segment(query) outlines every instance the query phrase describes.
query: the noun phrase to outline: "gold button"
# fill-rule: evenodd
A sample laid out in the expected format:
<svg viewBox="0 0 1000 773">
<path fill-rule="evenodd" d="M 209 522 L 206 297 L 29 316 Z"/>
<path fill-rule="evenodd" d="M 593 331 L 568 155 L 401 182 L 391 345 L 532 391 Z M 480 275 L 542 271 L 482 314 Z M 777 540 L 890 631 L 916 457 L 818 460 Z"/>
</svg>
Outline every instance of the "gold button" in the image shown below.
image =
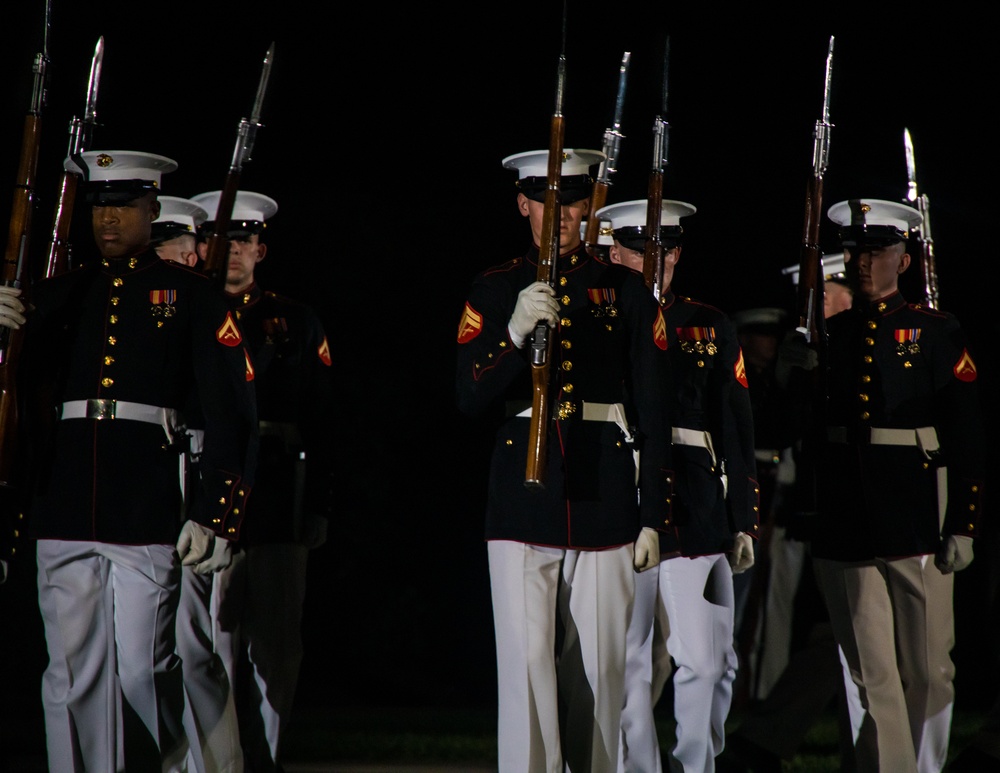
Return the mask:
<svg viewBox="0 0 1000 773">
<path fill-rule="evenodd" d="M 236 531 L 234 527 L 229 527 L 227 531 L 231 534 L 235 534 L 235 530 Z"/>
<path fill-rule="evenodd" d="M 111 316 L 110 314 L 109 320 L 110 324 L 117 324 L 118 320 L 117 315 L 112 314 Z"/>
<path fill-rule="evenodd" d="M 101 380 L 101 382 L 102 386 L 107 387 L 108 387 L 112 386 L 114 382 L 111 378 L 106 377 Z"/>
<path fill-rule="evenodd" d="M 561 369 L 565 371 L 570 371 L 574 367 L 571 361 L 566 360 L 561 363 Z"/>
<path fill-rule="evenodd" d="M 971 532 L 974 531 L 975 527 L 976 526 L 972 523 L 969 523 L 967 527 L 967 530 Z"/>
<path fill-rule="evenodd" d="M 871 376 L 867 374 L 864 374 L 861 379 L 863 383 L 869 383 L 871 380 Z"/>
<path fill-rule="evenodd" d="M 620 441 L 616 441 L 616 447 L 621 448 L 622 446 L 622 442 Z"/>
<path fill-rule="evenodd" d="M 129 268 L 135 268 L 137 264 L 138 261 L 136 257 L 133 257 L 129 259 Z"/>
<path fill-rule="evenodd" d="M 759 512 L 759 508 L 758 506 L 754 506 L 753 508 L 754 512 Z"/>
<path fill-rule="evenodd" d="M 228 485 L 232 485 L 233 482 L 231 479 L 225 481 L 225 485 L 230 486 Z"/>
<path fill-rule="evenodd" d="M 561 318 L 560 321 L 561 326 L 565 327 L 569 327 L 573 324 L 572 323 L 571 319 L 567 318 Z"/>
<path fill-rule="evenodd" d="M 108 341 L 109 345 L 113 346 L 117 344 L 117 340 L 115 336 L 109 336 Z"/>
<path fill-rule="evenodd" d="M 756 524 L 754 524 L 752 528 L 755 530 L 755 531 L 759 529 L 759 526 Z"/>
<path fill-rule="evenodd" d="M 571 255 L 570 261 L 571 265 L 576 265 L 579 259 L 577 255 L 573 255 L 572 257 Z"/>
<path fill-rule="evenodd" d="M 487 356 L 488 359 L 492 359 L 494 356 L 492 352 L 490 353 L 488 353 Z"/>
<path fill-rule="evenodd" d="M 903 365 L 904 369 L 907 369 L 912 368 L 912 362 L 908 360 L 906 360 Z"/>
<path fill-rule="evenodd" d="M 757 494 L 761 493 L 760 492 L 759 488 L 755 487 L 754 489 L 754 493 Z"/>
<path fill-rule="evenodd" d="M 862 420 L 867 421 L 870 417 L 870 416 L 869 412 L 865 411 L 861 412 L 860 417 Z"/>
<path fill-rule="evenodd" d="M 564 295 L 560 298 L 560 302 L 565 306 L 569 305 L 571 299 L 568 295 Z"/>
<path fill-rule="evenodd" d="M 873 358 L 869 355 L 865 355 L 864 360 L 865 364 L 870 364 L 873 362 Z"/>
<path fill-rule="evenodd" d="M 513 445 L 513 441 L 511 439 L 507 439 L 506 441 L 506 445 L 509 446 Z"/>
<path fill-rule="evenodd" d="M 574 385 L 571 383 L 567 383 L 562 387 L 563 391 L 567 394 L 571 394 L 574 390 Z"/>
<path fill-rule="evenodd" d="M 221 522 L 221 519 L 217 518 L 214 518 L 212 522 L 217 524 Z"/>
<path fill-rule="evenodd" d="M 873 330 L 877 328 L 877 324 L 874 320 L 870 320 L 868 323 L 868 327 Z"/>
<path fill-rule="evenodd" d="M 883 312 L 886 310 L 887 306 L 884 302 L 878 304 L 877 309 L 878 311 Z"/>
<path fill-rule="evenodd" d="M 864 402 L 868 402 L 869 401 L 869 397 L 868 395 L 864 393 L 860 393 L 859 396 L 860 401 Z"/>
<path fill-rule="evenodd" d="M 117 296 L 112 296 L 109 302 L 113 305 L 118 305 L 120 300 Z"/>
<path fill-rule="evenodd" d="M 979 489 L 978 485 L 974 484 L 971 486 L 971 490 L 974 494 L 975 493 L 979 491 Z"/>
<path fill-rule="evenodd" d="M 974 512 L 977 509 L 975 504 L 970 504 L 968 510 L 969 508 L 970 512 Z"/>
<path fill-rule="evenodd" d="M 697 367 L 702 368 L 706 365 L 705 364 L 703 360 L 698 360 L 696 363 Z"/>
<path fill-rule="evenodd" d="M 507 342 L 505 341 L 501 341 L 499 344 L 500 348 L 506 348 L 507 346 Z"/>
<path fill-rule="evenodd" d="M 244 490 L 240 489 L 238 492 L 238 495 L 242 497 L 245 496 Z"/>
<path fill-rule="evenodd" d="M 667 525 L 671 524 L 670 523 L 670 519 L 668 518 L 664 520 L 664 524 Z"/>
<path fill-rule="evenodd" d="M 606 323 L 605 326 L 606 330 L 610 332 L 611 331 L 614 329 L 612 325 L 610 323 Z"/>
<path fill-rule="evenodd" d="M 568 349 L 572 348 L 572 343 L 571 341 L 567 339 L 563 339 L 560 343 L 563 349 Z"/>
<path fill-rule="evenodd" d="M 114 278 L 112 283 L 115 287 L 119 287 L 123 285 L 123 281 L 121 278 L 117 277 L 115 278 Z"/>
<path fill-rule="evenodd" d="M 235 514 L 239 514 L 240 511 L 239 508 L 235 507 L 233 509 L 233 513 Z"/>
<path fill-rule="evenodd" d="M 929 463 L 927 462 L 923 462 L 922 467 L 923 465 L 923 469 L 928 469 L 929 467 Z"/>
<path fill-rule="evenodd" d="M 110 365 L 114 363 L 114 357 L 109 355 L 104 357 L 104 364 L 106 365 Z"/>
<path fill-rule="evenodd" d="M 226 504 L 226 500 L 225 497 L 220 497 L 219 500 L 219 504 L 223 504 L 222 505 Z"/>
<path fill-rule="evenodd" d="M 868 346 L 873 346 L 875 342 L 874 343 L 874 339 L 870 337 L 866 337 L 865 340 L 865 344 Z"/>
<path fill-rule="evenodd" d="M 568 283 L 568 279 L 564 276 L 560 276 L 559 278 L 559 282 L 560 286 L 564 286 Z"/>
</svg>

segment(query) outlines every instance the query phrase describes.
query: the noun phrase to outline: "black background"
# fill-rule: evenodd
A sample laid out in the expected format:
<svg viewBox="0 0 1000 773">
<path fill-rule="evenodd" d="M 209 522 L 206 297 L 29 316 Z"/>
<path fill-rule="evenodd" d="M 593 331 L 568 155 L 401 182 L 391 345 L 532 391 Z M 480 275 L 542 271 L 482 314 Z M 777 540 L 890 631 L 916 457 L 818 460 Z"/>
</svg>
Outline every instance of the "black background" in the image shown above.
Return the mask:
<svg viewBox="0 0 1000 773">
<path fill-rule="evenodd" d="M 495 698 L 493 633 L 482 526 L 490 428 L 457 415 L 453 398 L 455 335 L 465 292 L 475 272 L 523 252 L 530 232 L 514 208 L 514 173 L 501 169 L 502 157 L 547 146 L 561 39 L 561 3 L 443 6 L 208 0 L 150 4 L 54 0 L 49 50 L 51 59 L 36 188 L 35 251 L 46 242 L 71 117 L 82 113 L 93 47 L 103 34 L 106 48 L 92 149 L 140 149 L 174 158 L 180 168 L 163 179 L 163 193 L 184 197 L 223 187 L 241 118 L 248 117 L 267 47 L 275 42 L 274 64 L 254 151 L 242 174 L 242 188 L 273 196 L 280 206 L 266 233 L 270 250 L 258 273 L 260 285 L 313 303 L 327 326 L 336 375 L 337 429 L 336 509 L 327 544 L 312 554 L 305 625 L 306 655 L 298 699 L 303 706 L 422 705 L 491 706 Z M 644 197 L 652 156 L 652 124 L 659 110 L 664 36 L 670 34 L 669 153 L 662 195 L 695 204 L 674 289 L 730 311 L 760 305 L 790 305 L 793 291 L 781 268 L 799 262 L 805 192 L 812 177 L 813 125 L 820 117 L 828 42 L 835 35 L 829 167 L 824 178 L 824 208 L 849 196 L 901 200 L 906 190 L 903 127 L 913 134 L 920 188 L 929 194 L 943 308 L 956 313 L 969 333 L 982 378 L 987 421 L 993 423 L 997 324 L 991 301 L 996 277 L 996 45 L 986 18 L 838 6 L 825 15 L 813 6 L 794 13 L 683 7 L 628 0 L 611 4 L 570 0 L 566 28 L 565 146 L 598 149 L 611 119 L 622 52 L 632 52 L 622 129 L 625 137 L 608 203 Z M 10 210 L 34 55 L 41 45 L 43 2 L 22 0 L 5 10 L 0 60 L 0 214 Z M 37 683 L 46 660 L 29 559 L 0 594 L 1 684 L 15 685 L 23 711 L 40 715 Z M 983 694 L 983 584 L 990 561 L 983 554 L 959 579 L 958 688 L 968 701 Z M 832 224 L 824 218 L 820 244 L 826 253 L 837 248 Z"/>
</svg>

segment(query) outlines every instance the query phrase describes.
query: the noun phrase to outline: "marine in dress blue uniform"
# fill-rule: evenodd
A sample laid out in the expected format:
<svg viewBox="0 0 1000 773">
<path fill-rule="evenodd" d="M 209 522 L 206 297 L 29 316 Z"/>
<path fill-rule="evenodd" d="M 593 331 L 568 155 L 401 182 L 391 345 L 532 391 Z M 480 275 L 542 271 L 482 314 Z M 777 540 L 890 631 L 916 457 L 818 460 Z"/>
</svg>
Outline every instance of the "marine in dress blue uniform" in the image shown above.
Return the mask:
<svg viewBox="0 0 1000 773">
<path fill-rule="evenodd" d="M 634 611 L 628 634 L 627 689 L 622 719 L 623 753 L 619 770 L 652 772 L 663 769 L 652 711 L 671 672 L 670 657 L 676 666 L 673 682 L 677 742 L 670 751 L 670 768 L 688 771 L 714 771 L 714 757 L 721 753 L 737 665 L 734 637 L 733 571 L 744 571 L 753 564 L 753 544 L 759 529 L 759 494 L 755 471 L 753 419 L 742 353 L 733 324 L 722 310 L 676 294 L 670 289 L 683 238 L 682 218 L 695 214 L 696 208 L 686 202 L 663 200 L 660 218 L 664 263 L 659 297 L 669 339 L 666 349 L 672 388 L 662 394 L 672 418 L 674 486 L 673 511 L 660 538 L 661 561 L 657 571 L 639 577 Z M 635 200 L 603 207 L 596 215 L 608 221 L 614 239 L 610 259 L 641 272 L 646 238 L 647 200 Z"/>
<path fill-rule="evenodd" d="M 811 545 L 817 577 L 829 610 L 834 633 L 859 692 L 863 714 L 854 718 L 855 750 L 859 771 L 940 771 L 946 760 L 954 698 L 954 666 L 949 655 L 954 643 L 953 572 L 968 566 L 982 511 L 985 444 L 975 362 L 956 316 L 906 301 L 898 290 L 898 276 L 911 264 L 905 241 L 920 222 L 920 212 L 903 204 L 875 199 L 857 199 L 836 203 L 827 213 L 841 228 L 848 279 L 856 289 L 853 307 L 828 319 L 827 367 L 820 356 L 820 382 L 825 384 L 826 402 L 817 409 L 809 441 L 817 458 L 818 521 Z"/>
<path fill-rule="evenodd" d="M 244 332 L 254 366 L 260 441 L 253 498 L 232 564 L 217 574 L 213 595 L 216 650 L 222 658 L 233 687 L 241 747 L 247 770 L 280 770 L 282 737 L 291 715 L 303 653 L 301 629 L 309 551 L 325 543 L 332 502 L 333 437 L 332 361 L 328 341 L 317 313 L 306 304 L 277 293 L 263 290 L 255 281 L 254 266 L 266 255 L 266 223 L 278 210 L 277 202 L 265 195 L 249 191 L 237 191 L 228 234 L 230 250 L 226 284 L 226 300 Z M 201 227 L 203 236 L 212 233 L 221 192 L 217 190 L 192 197 L 211 214 Z"/>
<path fill-rule="evenodd" d="M 37 541 L 38 589 L 49 657 L 42 688 L 50 770 L 115 770 L 120 749 L 127 769 L 181 769 L 186 748 L 181 722 L 183 699 L 180 662 L 174 649 L 174 619 L 180 586 L 181 560 L 193 564 L 211 549 L 212 539 L 238 539 L 256 451 L 256 411 L 241 331 L 217 289 L 201 274 L 161 260 L 149 246 L 150 226 L 158 211 L 155 195 L 162 174 L 177 168 L 172 159 L 131 151 L 94 151 L 83 154 L 89 180 L 84 188 L 100 253 L 71 271 L 34 284 L 21 370 L 31 442 L 30 533 Z M 200 502 L 181 526 L 180 444 L 187 406 L 193 401 L 212 407 L 206 420 Z"/>
<path fill-rule="evenodd" d="M 590 168 L 603 156 L 595 151 L 565 150 L 562 163 L 557 285 L 552 296 L 537 281 L 548 151 L 532 151 L 505 158 L 504 167 L 518 170 L 518 209 L 530 223 L 534 242 L 522 256 L 483 271 L 474 279 L 459 322 L 456 380 L 457 406 L 474 417 L 501 408 L 507 414 L 496 436 L 489 477 L 485 531 L 488 549 L 498 659 L 499 770 L 506 773 L 616 770 L 625 660 L 624 642 L 635 586 L 635 571 L 654 567 L 658 558 L 656 535 L 670 518 L 669 424 L 664 403 L 666 333 L 658 305 L 635 273 L 587 255 L 579 238 L 591 191 Z M 539 318 L 555 323 L 550 373 L 553 396 L 544 490 L 525 488 L 532 389 L 529 349 L 524 340 Z M 538 317 L 525 312 L 533 294 L 544 308 Z M 557 652 L 557 628 L 564 632 Z"/>
</svg>

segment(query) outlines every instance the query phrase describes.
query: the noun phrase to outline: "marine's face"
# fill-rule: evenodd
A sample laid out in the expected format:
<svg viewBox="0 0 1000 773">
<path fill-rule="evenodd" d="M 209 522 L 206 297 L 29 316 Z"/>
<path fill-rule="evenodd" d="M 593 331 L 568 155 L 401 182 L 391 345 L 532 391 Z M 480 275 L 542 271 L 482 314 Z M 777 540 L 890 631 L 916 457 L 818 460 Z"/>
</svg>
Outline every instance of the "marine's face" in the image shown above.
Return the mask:
<svg viewBox="0 0 1000 773">
<path fill-rule="evenodd" d="M 152 222 L 159 216 L 160 206 L 154 193 L 150 192 L 125 203 L 93 205 L 92 210 L 92 228 L 97 245 L 102 257 L 112 260 L 130 256 L 140 251 L 149 244 Z"/>
<path fill-rule="evenodd" d="M 898 242 L 890 245 L 866 246 L 856 253 L 845 252 L 845 265 L 857 284 L 857 291 L 870 300 L 878 300 L 898 290 L 898 278 L 910 265 L 910 257 L 903 242 Z"/>
<path fill-rule="evenodd" d="M 615 240 L 609 254 L 611 262 L 621 264 L 640 273 L 644 271 L 644 253 L 626 247 L 619 242 Z M 663 271 L 660 286 L 660 293 L 661 297 L 670 288 L 674 272 L 681 250 L 680 245 L 663 251 Z"/>
<path fill-rule="evenodd" d="M 589 198 L 570 203 L 565 203 L 560 206 L 560 228 L 559 233 L 560 251 L 564 253 L 572 251 L 580 245 L 581 239 L 581 223 L 589 212 L 590 204 Z M 519 210 L 522 215 L 529 218 L 532 233 L 535 244 L 541 246 L 544 217 L 544 203 L 532 200 L 519 193 L 517 201 Z"/>
<path fill-rule="evenodd" d="M 253 283 L 255 267 L 263 258 L 266 252 L 266 246 L 260 242 L 258 233 L 229 239 L 229 254 L 227 266 L 226 289 L 230 292 L 240 292 Z"/>
</svg>

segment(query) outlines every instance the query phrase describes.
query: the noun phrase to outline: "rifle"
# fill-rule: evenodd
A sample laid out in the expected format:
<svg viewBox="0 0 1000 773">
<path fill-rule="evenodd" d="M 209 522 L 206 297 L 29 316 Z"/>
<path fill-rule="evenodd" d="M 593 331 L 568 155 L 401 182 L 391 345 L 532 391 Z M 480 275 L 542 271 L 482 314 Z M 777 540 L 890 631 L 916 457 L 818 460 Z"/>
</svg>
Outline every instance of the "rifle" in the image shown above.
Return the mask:
<svg viewBox="0 0 1000 773">
<path fill-rule="evenodd" d="M 550 137 L 547 161 L 547 186 L 544 203 L 542 231 L 536 280 L 545 282 L 555 289 L 557 261 L 560 253 L 561 207 L 560 197 L 561 173 L 563 154 L 564 122 L 562 107 L 565 78 L 566 5 L 564 1 L 562 37 L 562 47 L 558 62 L 555 108 L 550 121 Z M 533 490 L 544 489 L 550 413 L 550 368 L 552 342 L 547 322 L 542 319 L 535 327 L 531 341 L 531 370 L 533 390 L 525 480 L 525 487 Z"/>
<path fill-rule="evenodd" d="M 806 192 L 802 247 L 800 256 L 799 277 L 797 305 L 799 317 L 798 331 L 804 334 L 808 343 L 818 350 L 824 348 L 826 340 L 826 331 L 824 311 L 824 273 L 822 269 L 822 255 L 819 248 L 819 241 L 823 188 L 823 179 L 828 163 L 831 124 L 829 120 L 829 108 L 834 37 L 830 36 L 826 62 L 824 94 L 821 118 L 816 121 L 814 132 L 813 173 Z"/>
<path fill-rule="evenodd" d="M 22 288 L 22 299 L 27 305 L 28 271 L 28 250 L 31 232 L 32 215 L 35 204 L 35 186 L 40 139 L 41 115 L 46 99 L 46 78 L 48 63 L 48 39 L 50 24 L 51 0 L 47 0 L 42 51 L 35 56 L 33 67 L 34 80 L 30 106 L 24 121 L 21 151 L 10 220 L 7 245 L 3 261 L 1 282 L 8 287 Z M 18 410 L 16 392 L 16 370 L 22 345 L 23 331 L 0 326 L 0 486 L 11 487 L 18 439 Z"/>
<path fill-rule="evenodd" d="M 54 213 L 52 231 L 46 251 L 46 262 L 45 277 L 49 278 L 64 272 L 68 268 L 70 251 L 69 237 L 74 208 L 76 192 L 82 175 L 64 168 L 61 176 Z M 85 108 L 82 119 L 75 116 L 71 119 L 69 126 L 70 137 L 67 157 L 74 162 L 79 169 L 87 169 L 81 155 L 89 148 L 93 128 L 96 124 L 96 105 L 104 48 L 104 39 L 102 35 L 96 44 L 89 75 Z"/>
<path fill-rule="evenodd" d="M 908 189 L 905 202 L 914 205 L 922 216 L 921 224 L 915 229 L 921 247 L 920 270 L 925 304 L 934 310 L 939 308 L 939 294 L 933 240 L 931 233 L 929 214 L 929 200 L 926 194 L 918 192 L 916 176 L 913 144 L 908 128 L 904 128 L 904 142 L 908 180 Z"/>
<path fill-rule="evenodd" d="M 663 67 L 662 92 L 662 101 L 660 114 L 655 117 L 653 126 L 654 142 L 653 162 L 648 183 L 646 227 L 646 237 L 643 267 L 643 277 L 645 283 L 659 302 L 663 275 L 663 248 L 661 235 L 663 171 L 667 163 L 669 132 L 669 125 L 665 118 L 668 98 L 668 75 L 670 40 L 668 35 L 665 41 Z"/>
<path fill-rule="evenodd" d="M 260 117 L 274 55 L 274 43 L 272 42 L 264 58 L 261 75 L 249 120 L 242 117 L 238 127 L 238 134 L 231 163 L 223 186 L 217 210 L 214 214 L 214 231 L 208 238 L 203 270 L 224 287 L 227 273 L 226 267 L 229 249 L 228 234 L 232 212 L 239 187 L 243 163 L 250 161 L 257 130 L 261 127 Z"/>
<path fill-rule="evenodd" d="M 625 52 L 620 66 L 618 86 L 612 126 L 605 130 L 602 151 L 606 157 L 601 161 L 597 177 L 594 183 L 584 241 L 587 252 L 596 257 L 602 253 L 598 247 L 600 220 L 595 214 L 606 204 L 608 190 L 611 184 L 610 176 L 617 171 L 616 167 L 622 136 L 620 130 L 628 69 L 630 58 L 630 52 Z"/>
</svg>

